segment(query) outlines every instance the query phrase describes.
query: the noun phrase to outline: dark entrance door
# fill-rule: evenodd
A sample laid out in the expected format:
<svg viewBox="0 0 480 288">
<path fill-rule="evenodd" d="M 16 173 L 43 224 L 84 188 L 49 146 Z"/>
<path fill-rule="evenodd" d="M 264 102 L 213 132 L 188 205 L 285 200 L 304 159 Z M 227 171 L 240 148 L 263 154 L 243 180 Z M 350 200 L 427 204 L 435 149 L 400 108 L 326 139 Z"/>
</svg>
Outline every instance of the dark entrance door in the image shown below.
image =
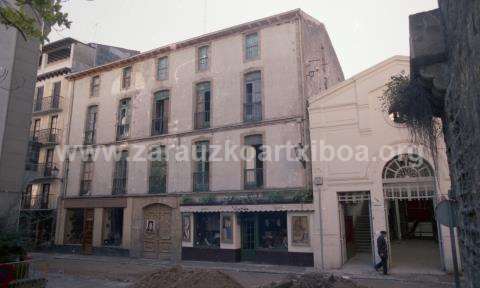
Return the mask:
<svg viewBox="0 0 480 288">
<path fill-rule="evenodd" d="M 241 242 L 241 261 L 251 261 L 255 260 L 256 250 L 258 243 L 258 222 L 257 215 L 241 215 L 241 237 L 242 241 Z"/>
</svg>

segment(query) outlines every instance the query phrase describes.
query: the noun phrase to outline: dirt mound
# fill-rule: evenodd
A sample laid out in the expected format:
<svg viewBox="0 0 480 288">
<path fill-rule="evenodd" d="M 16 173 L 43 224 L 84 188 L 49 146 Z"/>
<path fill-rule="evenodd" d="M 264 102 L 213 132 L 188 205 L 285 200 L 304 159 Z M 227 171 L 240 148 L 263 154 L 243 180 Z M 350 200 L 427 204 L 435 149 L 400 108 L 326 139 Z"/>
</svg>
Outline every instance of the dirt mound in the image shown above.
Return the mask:
<svg viewBox="0 0 480 288">
<path fill-rule="evenodd" d="M 243 288 L 243 286 L 229 276 L 222 272 L 214 270 L 184 269 L 179 266 L 167 269 L 163 269 L 143 277 L 139 281 L 134 284 L 132 288 L 185 288 L 189 287 L 202 288 Z"/>
<path fill-rule="evenodd" d="M 347 279 L 330 275 L 318 273 L 310 273 L 305 275 L 288 277 L 288 279 L 278 283 L 273 283 L 269 285 L 260 288 L 363 288 L 352 281 Z"/>
</svg>

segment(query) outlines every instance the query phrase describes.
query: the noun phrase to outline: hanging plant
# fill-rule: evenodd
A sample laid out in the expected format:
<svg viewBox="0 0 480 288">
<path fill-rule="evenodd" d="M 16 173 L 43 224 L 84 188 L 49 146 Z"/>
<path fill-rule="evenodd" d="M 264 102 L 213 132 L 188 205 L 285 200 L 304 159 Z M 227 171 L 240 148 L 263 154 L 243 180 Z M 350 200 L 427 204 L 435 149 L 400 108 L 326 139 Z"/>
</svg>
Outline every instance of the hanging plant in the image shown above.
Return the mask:
<svg viewBox="0 0 480 288">
<path fill-rule="evenodd" d="M 408 130 L 412 140 L 414 143 L 428 147 L 435 161 L 437 152 L 437 139 L 442 132 L 441 124 L 439 120 L 443 115 L 443 98 L 433 95 L 419 79 L 411 79 L 406 75 L 400 74 L 391 77 L 391 81 L 387 84 L 387 88 L 380 98 L 382 110 L 392 116 L 395 122 L 403 124 Z"/>
</svg>

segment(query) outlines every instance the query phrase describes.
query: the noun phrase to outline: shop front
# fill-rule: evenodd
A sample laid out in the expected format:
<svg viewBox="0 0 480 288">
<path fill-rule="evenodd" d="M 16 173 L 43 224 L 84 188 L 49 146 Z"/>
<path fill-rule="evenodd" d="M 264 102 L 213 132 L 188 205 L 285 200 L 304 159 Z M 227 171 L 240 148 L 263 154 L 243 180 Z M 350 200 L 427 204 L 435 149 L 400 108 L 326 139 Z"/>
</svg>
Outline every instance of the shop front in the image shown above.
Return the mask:
<svg viewBox="0 0 480 288">
<path fill-rule="evenodd" d="M 182 260 L 261 263 L 270 264 L 308 266 L 313 266 L 313 252 L 311 246 L 311 236 L 313 216 L 313 206 L 309 204 L 287 204 L 283 205 L 250 205 L 228 206 L 182 206 Z"/>
</svg>

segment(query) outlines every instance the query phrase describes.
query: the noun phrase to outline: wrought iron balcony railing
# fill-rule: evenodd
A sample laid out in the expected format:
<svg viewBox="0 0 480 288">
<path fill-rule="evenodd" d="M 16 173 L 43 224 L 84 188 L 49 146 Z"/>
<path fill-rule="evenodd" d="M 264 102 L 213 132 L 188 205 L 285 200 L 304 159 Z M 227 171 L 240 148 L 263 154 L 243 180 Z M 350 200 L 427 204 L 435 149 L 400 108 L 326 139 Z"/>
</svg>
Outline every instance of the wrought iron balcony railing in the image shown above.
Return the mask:
<svg viewBox="0 0 480 288">
<path fill-rule="evenodd" d="M 32 172 L 35 172 L 35 178 L 58 178 L 59 174 L 59 169 L 57 164 L 52 162 L 47 162 L 49 163 L 27 163 L 28 169 L 26 169 Z"/>
<path fill-rule="evenodd" d="M 197 172 L 193 173 L 193 190 L 196 192 L 202 192 L 209 191 L 209 173 L 205 171 L 206 172 Z"/>
<path fill-rule="evenodd" d="M 41 195 L 36 195 L 26 194 L 22 195 L 22 199 L 21 208 L 23 210 L 46 209 L 56 209 L 57 195 L 52 193 L 48 193 L 47 195 L 39 194 Z"/>
<path fill-rule="evenodd" d="M 117 140 L 123 140 L 128 138 L 130 134 L 130 125 L 128 124 L 121 124 L 117 125 Z"/>
<path fill-rule="evenodd" d="M 202 112 L 199 112 L 195 113 L 195 129 L 202 129 L 209 128 L 210 126 L 210 111 L 206 111 Z"/>
<path fill-rule="evenodd" d="M 152 136 L 155 135 L 160 135 L 168 133 L 168 119 L 163 117 L 159 118 L 157 118 L 152 120 L 152 130 L 151 132 Z"/>
<path fill-rule="evenodd" d="M 34 113 L 52 111 L 57 111 L 63 109 L 64 99 L 62 96 L 52 96 L 50 97 L 43 97 L 39 99 L 36 99 L 34 103 L 34 107 L 33 111 Z"/>
<path fill-rule="evenodd" d="M 166 193 L 166 175 L 161 175 L 163 176 L 150 176 L 149 179 L 149 193 L 152 194 Z"/>
<path fill-rule="evenodd" d="M 126 189 L 127 179 L 125 178 L 115 178 L 113 181 L 112 195 L 121 195 L 126 194 Z"/>
<path fill-rule="evenodd" d="M 244 185 L 245 189 L 254 189 L 263 187 L 263 169 L 261 168 L 257 168 L 255 169 L 245 169 L 244 172 Z"/>
<path fill-rule="evenodd" d="M 55 145 L 60 143 L 61 135 L 62 131 L 61 129 L 53 128 L 47 128 L 49 129 L 44 129 L 35 131 L 31 131 L 31 141 L 46 145 L 50 144 L 51 145 Z"/>
<path fill-rule="evenodd" d="M 252 103 L 245 103 L 244 106 L 244 121 L 246 122 L 250 122 L 261 121 L 262 119 L 262 103 L 260 102 L 256 102 Z"/>
<path fill-rule="evenodd" d="M 96 131 L 94 130 L 88 130 L 84 132 L 84 145 L 91 145 L 96 143 Z"/>
<path fill-rule="evenodd" d="M 80 196 L 91 195 L 91 185 L 92 181 L 90 180 L 81 180 L 80 187 L 80 192 L 79 194 Z"/>
</svg>

